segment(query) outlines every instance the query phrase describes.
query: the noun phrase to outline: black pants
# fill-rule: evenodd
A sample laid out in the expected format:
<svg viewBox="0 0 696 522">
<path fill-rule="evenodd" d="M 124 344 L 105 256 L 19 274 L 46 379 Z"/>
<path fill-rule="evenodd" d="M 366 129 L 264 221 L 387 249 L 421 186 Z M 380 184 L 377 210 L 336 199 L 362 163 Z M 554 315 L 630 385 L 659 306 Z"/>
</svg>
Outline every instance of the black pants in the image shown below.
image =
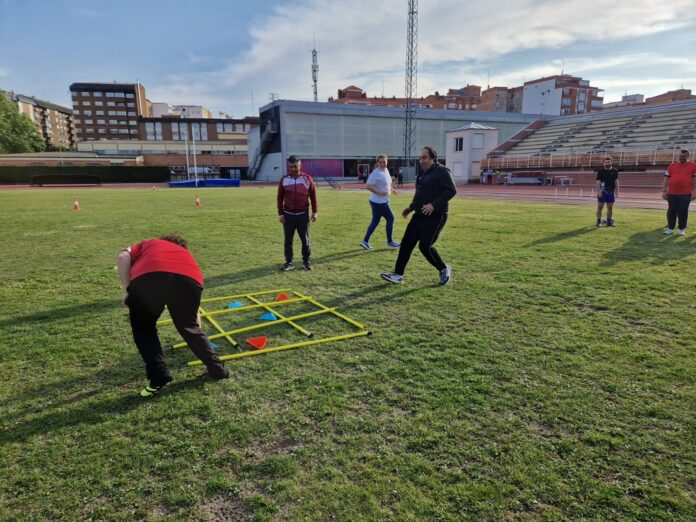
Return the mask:
<svg viewBox="0 0 696 522">
<path fill-rule="evenodd" d="M 311 252 L 309 232 L 310 224 L 309 212 L 301 214 L 290 214 L 286 212 L 284 215 L 285 219 L 284 228 L 284 237 L 285 235 L 284 248 L 285 258 L 286 262 L 293 262 L 293 243 L 295 231 L 299 235 L 302 245 L 302 254 L 303 262 L 309 261 L 311 257 Z"/>
<path fill-rule="evenodd" d="M 685 229 L 687 225 L 689 207 L 691 200 L 691 194 L 683 195 L 667 195 L 668 206 L 667 215 L 668 229 L 674 229 L 678 218 L 678 229 Z"/>
<path fill-rule="evenodd" d="M 433 246 L 437 239 L 447 220 L 447 214 L 440 214 L 428 216 L 417 214 L 412 218 L 408 224 L 401 242 L 395 268 L 395 273 L 403 275 L 407 264 L 414 249 L 417 243 L 421 252 L 428 262 L 440 271 L 447 267 Z"/>
<path fill-rule="evenodd" d="M 202 292 L 201 286 L 194 280 L 182 275 L 165 272 L 157 272 L 143 275 L 132 280 L 128 288 L 128 302 L 130 321 L 135 343 L 145 363 L 147 376 L 152 386 L 161 386 L 172 379 L 164 360 L 161 344 L 158 337 L 156 323 L 166 305 L 176 328 L 193 352 L 206 366 L 210 375 L 216 378 L 226 377 L 228 371 L 212 347 L 208 338 L 198 325 L 197 314 Z"/>
</svg>

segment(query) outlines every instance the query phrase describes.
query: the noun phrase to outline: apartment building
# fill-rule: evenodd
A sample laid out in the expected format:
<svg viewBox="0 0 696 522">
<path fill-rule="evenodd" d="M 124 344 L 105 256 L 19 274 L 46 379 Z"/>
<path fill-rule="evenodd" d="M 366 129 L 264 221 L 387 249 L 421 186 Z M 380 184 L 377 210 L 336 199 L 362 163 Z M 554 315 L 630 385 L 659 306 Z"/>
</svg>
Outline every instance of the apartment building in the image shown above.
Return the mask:
<svg viewBox="0 0 696 522">
<path fill-rule="evenodd" d="M 73 119 L 77 141 L 116 140 L 133 140 L 142 139 L 139 130 L 138 117 L 149 116 L 150 110 L 146 97 L 145 88 L 141 84 L 117 83 L 72 83 L 70 89 L 73 105 Z"/>
<path fill-rule="evenodd" d="M 72 117 L 72 112 L 70 108 L 65 107 L 32 97 L 10 92 L 5 95 L 15 103 L 20 113 L 25 114 L 33 121 L 46 144 L 46 148 L 67 149 L 74 147 L 75 143 L 75 138 Z"/>
<path fill-rule="evenodd" d="M 603 107 L 603 99 L 598 93 L 603 90 L 590 85 L 590 81 L 567 74 L 562 74 L 525 82 L 523 86 L 522 105 L 522 112 L 528 114 L 557 115 L 573 115 L 601 111 Z"/>
</svg>

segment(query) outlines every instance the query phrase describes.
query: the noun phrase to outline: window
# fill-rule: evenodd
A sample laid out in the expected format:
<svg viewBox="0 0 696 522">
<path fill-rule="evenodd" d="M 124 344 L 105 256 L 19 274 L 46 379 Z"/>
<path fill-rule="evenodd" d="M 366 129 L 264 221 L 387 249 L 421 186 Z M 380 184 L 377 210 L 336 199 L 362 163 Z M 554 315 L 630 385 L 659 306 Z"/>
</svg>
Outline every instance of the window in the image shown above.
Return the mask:
<svg viewBox="0 0 696 522">
<path fill-rule="evenodd" d="M 84 122 L 85 125 L 91 125 L 93 124 L 93 120 L 89 119 L 85 119 Z"/>
<path fill-rule="evenodd" d="M 135 107 L 135 103 L 131 102 L 128 102 L 126 107 L 133 108 Z"/>
<path fill-rule="evenodd" d="M 106 124 L 105 120 L 101 119 L 99 119 L 98 121 L 97 119 L 97 124 L 100 125 L 104 125 Z"/>
<path fill-rule="evenodd" d="M 98 116 L 102 116 L 104 115 L 104 111 L 96 111 L 96 115 Z"/>
<path fill-rule="evenodd" d="M 73 110 L 73 115 L 79 115 L 80 113 L 80 111 L 78 110 Z"/>
<path fill-rule="evenodd" d="M 130 134 L 138 134 L 138 130 L 136 129 L 130 129 Z"/>
<path fill-rule="evenodd" d="M 111 130 L 110 128 L 110 133 L 113 134 L 118 134 L 119 129 L 112 128 Z"/>
<path fill-rule="evenodd" d="M 94 129 L 92 128 L 88 128 L 84 130 L 86 131 L 84 132 L 89 133 L 94 133 Z"/>
<path fill-rule="evenodd" d="M 116 105 L 115 102 L 109 101 L 111 102 L 107 102 L 107 106 L 111 106 L 112 107 Z"/>
<path fill-rule="evenodd" d="M 118 120 L 112 120 L 114 119 L 110 120 L 109 119 L 109 123 L 110 125 L 114 125 L 118 124 Z"/>
<path fill-rule="evenodd" d="M 482 149 L 484 148 L 485 140 L 485 135 L 482 133 L 474 133 L 472 136 L 472 149 Z"/>
<path fill-rule="evenodd" d="M 92 111 L 90 111 L 86 110 L 88 111 L 83 111 L 83 115 L 86 116 L 92 116 Z"/>
<path fill-rule="evenodd" d="M 216 125 L 216 129 L 218 134 L 223 132 L 223 124 L 221 123 L 217 123 Z"/>
<path fill-rule="evenodd" d="M 154 140 L 158 141 L 162 141 L 162 125 L 160 121 L 155 123 L 151 122 L 146 122 L 145 127 L 146 125 L 146 130 L 147 140 L 153 141 Z"/>
<path fill-rule="evenodd" d="M 93 96 L 98 97 L 102 97 L 102 93 L 100 92 L 95 92 L 94 91 Z"/>
<path fill-rule="evenodd" d="M 561 102 L 563 106 L 570 106 L 571 104 L 571 99 L 567 98 L 563 98 Z"/>
<path fill-rule="evenodd" d="M 137 125 L 137 122 L 132 120 L 129 120 L 128 123 L 128 125 L 135 126 Z"/>
<path fill-rule="evenodd" d="M 127 98 L 132 99 L 134 98 L 134 94 L 132 93 L 126 93 L 125 96 Z"/>
<path fill-rule="evenodd" d="M 171 123 L 172 139 L 175 140 L 179 140 L 179 132 L 178 123 L 173 122 Z"/>
<path fill-rule="evenodd" d="M 106 133 L 106 129 L 102 128 L 99 128 L 98 131 L 99 134 L 104 134 Z"/>
<path fill-rule="evenodd" d="M 103 102 L 101 101 L 95 101 L 94 104 L 96 106 L 103 106 Z"/>
<path fill-rule="evenodd" d="M 82 104 L 84 106 L 90 106 L 91 104 L 91 102 L 89 101 L 83 101 Z"/>
<path fill-rule="evenodd" d="M 198 123 L 193 123 L 191 124 L 192 128 L 192 135 L 194 140 L 199 140 L 200 142 L 200 124 Z"/>
<path fill-rule="evenodd" d="M 207 124 L 203 123 L 205 124 L 201 124 L 201 140 L 203 141 L 207 141 L 208 139 L 208 132 L 207 134 L 208 129 L 207 128 Z"/>
<path fill-rule="evenodd" d="M 455 152 L 459 152 L 463 150 L 463 137 L 459 137 L 454 139 L 454 150 Z"/>
<path fill-rule="evenodd" d="M 120 125 L 128 125 L 128 122 L 124 120 L 119 120 L 118 123 Z"/>
<path fill-rule="evenodd" d="M 130 111 L 128 111 L 128 116 L 134 116 L 132 117 L 136 116 L 136 112 Z"/>
<path fill-rule="evenodd" d="M 586 92 L 583 91 L 578 93 L 578 100 L 583 101 L 585 101 L 586 97 Z"/>
<path fill-rule="evenodd" d="M 90 96 L 90 92 L 86 91 L 82 91 L 84 92 L 81 92 L 81 95 L 85 97 L 89 97 Z"/>
</svg>

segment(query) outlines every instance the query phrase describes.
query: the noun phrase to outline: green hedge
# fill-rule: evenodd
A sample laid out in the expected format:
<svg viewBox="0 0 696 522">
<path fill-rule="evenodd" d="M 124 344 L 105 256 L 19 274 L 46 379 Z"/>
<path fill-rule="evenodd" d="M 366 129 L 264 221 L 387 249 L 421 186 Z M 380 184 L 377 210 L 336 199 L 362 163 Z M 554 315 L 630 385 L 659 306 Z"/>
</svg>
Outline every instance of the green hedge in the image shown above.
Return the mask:
<svg viewBox="0 0 696 522">
<path fill-rule="evenodd" d="M 169 182 L 169 168 L 165 166 L 145 166 L 141 167 L 115 166 L 102 167 L 96 166 L 79 167 L 75 166 L 54 167 L 44 166 L 28 166 L 24 167 L 10 166 L 0 166 L 0 184 L 31 184 L 31 176 L 42 175 L 61 175 L 70 176 L 93 175 L 99 177 L 102 183 L 146 183 Z"/>
</svg>

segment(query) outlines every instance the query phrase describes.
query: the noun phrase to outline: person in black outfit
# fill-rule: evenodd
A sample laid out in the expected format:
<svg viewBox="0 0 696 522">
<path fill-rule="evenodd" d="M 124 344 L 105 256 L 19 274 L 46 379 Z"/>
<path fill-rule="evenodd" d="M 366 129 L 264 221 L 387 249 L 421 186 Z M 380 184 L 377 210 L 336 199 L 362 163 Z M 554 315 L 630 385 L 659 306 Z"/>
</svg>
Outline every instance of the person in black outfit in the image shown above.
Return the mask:
<svg viewBox="0 0 696 522">
<path fill-rule="evenodd" d="M 457 192 L 449 169 L 437 163 L 437 152 L 431 147 L 427 146 L 421 151 L 419 161 L 421 170 L 416 179 L 416 191 L 411 204 L 401 213 L 404 218 L 414 211 L 414 214 L 407 227 L 402 240 L 394 272 L 381 274 L 382 279 L 397 284 L 403 283 L 403 275 L 407 264 L 417 243 L 421 252 L 428 262 L 434 266 L 440 273 L 440 284 L 445 285 L 449 283 L 451 276 L 451 268 L 443 262 L 434 246 L 447 220 L 448 214 L 448 202 Z"/>
<path fill-rule="evenodd" d="M 611 157 L 606 157 L 604 163 L 604 167 L 597 170 L 596 182 L 597 186 L 597 199 L 598 203 L 596 215 L 596 227 L 600 227 L 602 222 L 602 211 L 605 203 L 607 207 L 607 216 L 606 225 L 609 227 L 614 227 L 613 212 L 613 205 L 619 194 L 618 170 L 612 167 L 613 161 Z"/>
</svg>

